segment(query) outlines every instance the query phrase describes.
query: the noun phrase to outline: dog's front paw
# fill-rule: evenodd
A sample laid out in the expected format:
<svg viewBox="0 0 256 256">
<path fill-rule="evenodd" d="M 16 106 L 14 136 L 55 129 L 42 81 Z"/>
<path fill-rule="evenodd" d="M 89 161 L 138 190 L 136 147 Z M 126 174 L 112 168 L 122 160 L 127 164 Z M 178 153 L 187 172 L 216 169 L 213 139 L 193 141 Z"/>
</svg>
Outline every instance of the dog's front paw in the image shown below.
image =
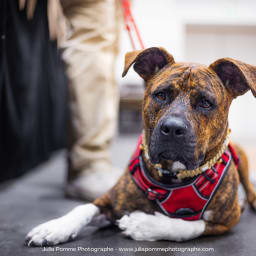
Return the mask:
<svg viewBox="0 0 256 256">
<path fill-rule="evenodd" d="M 40 246 L 55 245 L 61 243 L 74 239 L 78 235 L 82 228 L 89 224 L 95 216 L 99 215 L 99 208 L 93 204 L 88 204 L 84 205 L 80 205 L 75 208 L 70 212 L 61 218 L 55 219 L 40 225 L 35 228 L 31 231 L 29 233 L 26 238 L 26 245 L 31 246 Z"/>
<path fill-rule="evenodd" d="M 77 236 L 78 232 L 74 227 L 72 229 L 72 223 L 67 224 L 69 223 L 66 222 L 61 218 L 57 219 L 55 219 L 48 222 L 42 224 L 36 227 L 29 232 L 26 238 L 25 243 L 27 246 L 50 246 L 65 242 L 73 239 Z"/>
<path fill-rule="evenodd" d="M 158 222 L 155 215 L 150 215 L 143 212 L 137 211 L 135 211 L 128 216 L 128 215 L 123 216 L 120 220 L 117 221 L 118 223 L 119 228 L 124 231 L 122 233 L 126 236 L 128 236 L 135 240 L 151 241 L 155 241 L 160 239 L 162 238 L 158 236 L 161 235 L 158 231 Z"/>
<path fill-rule="evenodd" d="M 35 228 L 31 231 L 29 233 L 26 238 L 26 245 L 31 246 L 40 246 L 55 245 L 61 243 L 63 243 L 67 241 L 75 238 L 83 228 L 91 222 L 93 218 L 99 214 L 99 208 L 93 204 L 87 204 L 85 205 L 80 205 L 75 208 L 70 212 L 61 218 L 55 219 L 40 225 Z"/>
<path fill-rule="evenodd" d="M 205 222 L 202 220 L 191 221 L 187 221 L 180 219 L 171 218 L 155 211 L 155 215 L 148 214 L 141 212 L 137 211 L 130 214 L 132 215 L 122 217 L 118 222 L 119 228 L 123 230 L 123 234 L 132 238 L 135 240 L 153 241 L 160 240 L 183 241 L 195 238 L 203 234 L 205 227 Z"/>
</svg>

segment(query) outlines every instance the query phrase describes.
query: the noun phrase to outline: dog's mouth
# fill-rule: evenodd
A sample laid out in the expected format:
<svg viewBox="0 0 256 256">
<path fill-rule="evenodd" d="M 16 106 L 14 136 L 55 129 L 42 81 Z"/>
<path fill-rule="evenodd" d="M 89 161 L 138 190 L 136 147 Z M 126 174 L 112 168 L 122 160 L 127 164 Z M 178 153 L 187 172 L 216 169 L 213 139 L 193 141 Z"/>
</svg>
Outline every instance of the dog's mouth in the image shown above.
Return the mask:
<svg viewBox="0 0 256 256">
<path fill-rule="evenodd" d="M 174 153 L 166 151 L 160 153 L 158 159 L 159 157 L 159 161 L 161 161 L 161 159 L 164 160 L 168 160 L 175 161 L 179 160 L 177 159 L 177 155 Z"/>
<path fill-rule="evenodd" d="M 195 154 L 190 153 L 184 154 L 186 153 L 185 151 L 182 155 L 177 152 L 168 150 L 160 152 L 156 155 L 154 155 L 150 154 L 152 163 L 154 164 L 156 163 L 160 163 L 164 166 L 171 171 L 177 171 L 178 169 L 182 169 L 193 170 L 199 167 L 200 166 L 204 159 L 204 155 L 202 154 L 201 153 L 198 159 L 196 159 Z M 178 165 L 176 164 L 179 163 Z"/>
<path fill-rule="evenodd" d="M 198 146 L 196 137 L 192 134 L 183 138 L 179 140 L 171 139 L 164 136 L 159 135 L 158 129 L 153 131 L 148 147 L 149 149 L 149 156 L 152 164 L 161 164 L 162 167 L 171 172 L 174 172 L 173 167 L 173 163 L 178 162 L 186 167 L 182 169 L 190 170 L 194 170 L 200 166 L 204 159 L 204 154 L 198 154 Z"/>
</svg>

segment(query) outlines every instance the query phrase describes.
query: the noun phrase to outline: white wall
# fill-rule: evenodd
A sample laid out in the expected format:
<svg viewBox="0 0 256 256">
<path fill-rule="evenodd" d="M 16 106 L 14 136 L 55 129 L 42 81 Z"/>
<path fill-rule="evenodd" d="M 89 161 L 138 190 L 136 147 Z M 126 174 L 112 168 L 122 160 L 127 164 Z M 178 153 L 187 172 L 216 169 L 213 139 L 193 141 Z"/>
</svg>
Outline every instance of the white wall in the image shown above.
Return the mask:
<svg viewBox="0 0 256 256">
<path fill-rule="evenodd" d="M 256 1 L 252 0 L 217 0 L 213 1 L 201 0 L 133 0 L 133 13 L 137 24 L 146 47 L 157 46 L 162 46 L 172 53 L 177 61 L 192 61 L 208 64 L 220 57 L 230 57 L 237 58 L 249 63 L 256 65 Z M 230 116 L 230 123 L 234 139 L 256 144 L 256 101 L 250 93 L 235 100 L 232 106 Z M 121 48 L 117 63 L 117 79 L 119 84 L 132 83 L 141 83 L 141 81 L 132 69 L 124 79 L 121 78 L 125 52 L 132 50 L 130 44 L 126 31 L 123 29 L 121 37 Z M 205 32 L 200 31 L 202 24 Z M 209 33 L 207 33 L 207 25 L 209 25 Z M 213 26 L 219 26 L 214 31 Z"/>
</svg>

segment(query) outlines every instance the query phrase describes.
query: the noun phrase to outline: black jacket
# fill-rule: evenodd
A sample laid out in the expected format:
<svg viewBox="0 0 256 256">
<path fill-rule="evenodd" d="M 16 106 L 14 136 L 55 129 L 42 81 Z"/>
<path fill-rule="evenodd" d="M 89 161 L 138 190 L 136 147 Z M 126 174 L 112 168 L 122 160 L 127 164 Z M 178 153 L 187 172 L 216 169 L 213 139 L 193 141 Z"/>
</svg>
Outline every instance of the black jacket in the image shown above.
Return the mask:
<svg viewBox="0 0 256 256">
<path fill-rule="evenodd" d="M 67 84 L 67 80 L 64 74 L 64 66 L 60 58 L 60 53 L 57 49 L 56 42 L 50 42 L 49 37 L 47 19 L 47 1 L 38 1 L 33 20 L 27 20 L 26 11 L 19 11 L 17 1 L 13 0 L 0 0 L 0 110 L 0 181 L 21 175 L 27 170 L 44 160 L 49 156 L 52 151 L 65 146 L 66 128 Z"/>
</svg>

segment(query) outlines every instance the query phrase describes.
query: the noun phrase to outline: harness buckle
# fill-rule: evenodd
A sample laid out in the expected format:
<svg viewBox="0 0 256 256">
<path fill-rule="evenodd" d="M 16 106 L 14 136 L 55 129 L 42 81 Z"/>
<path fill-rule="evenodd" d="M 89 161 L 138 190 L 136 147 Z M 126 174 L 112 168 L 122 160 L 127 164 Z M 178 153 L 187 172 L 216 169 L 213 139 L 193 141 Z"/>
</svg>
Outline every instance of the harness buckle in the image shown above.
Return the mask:
<svg viewBox="0 0 256 256">
<path fill-rule="evenodd" d="M 151 188 L 147 188 L 145 192 L 146 195 L 149 200 L 154 200 L 159 199 L 159 195 L 161 195 L 156 191 L 152 190 Z"/>
</svg>

